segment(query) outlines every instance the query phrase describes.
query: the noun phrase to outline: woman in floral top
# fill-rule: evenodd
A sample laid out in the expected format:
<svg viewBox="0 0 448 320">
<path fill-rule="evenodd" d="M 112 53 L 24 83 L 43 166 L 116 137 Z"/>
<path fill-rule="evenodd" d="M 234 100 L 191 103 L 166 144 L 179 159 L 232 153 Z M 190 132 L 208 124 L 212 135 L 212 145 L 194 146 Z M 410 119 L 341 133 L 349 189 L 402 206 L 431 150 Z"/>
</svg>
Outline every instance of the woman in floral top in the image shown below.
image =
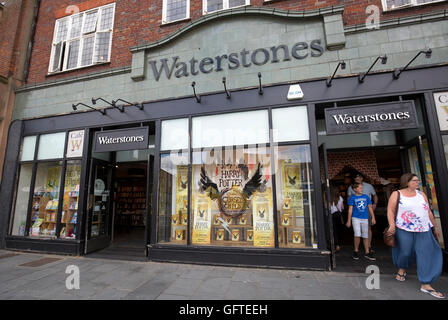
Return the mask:
<svg viewBox="0 0 448 320">
<path fill-rule="evenodd" d="M 406 281 L 406 270 L 413 264 L 415 259 L 417 259 L 417 268 L 418 278 L 421 283 L 421 291 L 432 295 L 437 298 L 446 298 L 443 294 L 433 289 L 431 284 L 435 282 L 442 272 L 442 266 L 443 262 L 441 249 L 432 232 L 432 228 L 436 226 L 433 214 L 429 207 L 426 195 L 418 190 L 419 186 L 419 180 L 416 174 L 408 173 L 401 176 L 401 189 L 390 196 L 387 213 L 389 225 L 389 232 L 395 233 L 396 245 L 392 250 L 392 254 L 394 265 L 399 269 L 396 275 L 398 281 Z M 440 235 L 435 227 L 435 234 L 438 239 Z M 397 207 L 397 201 L 399 201 L 398 212 L 395 212 Z"/>
</svg>

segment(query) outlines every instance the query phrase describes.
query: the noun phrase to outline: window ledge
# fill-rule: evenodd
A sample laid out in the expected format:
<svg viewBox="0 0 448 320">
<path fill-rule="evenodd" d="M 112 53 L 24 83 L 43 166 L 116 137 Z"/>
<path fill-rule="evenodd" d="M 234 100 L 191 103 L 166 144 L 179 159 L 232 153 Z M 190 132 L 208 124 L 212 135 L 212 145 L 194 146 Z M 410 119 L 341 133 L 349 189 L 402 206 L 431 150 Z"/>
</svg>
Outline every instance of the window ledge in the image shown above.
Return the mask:
<svg viewBox="0 0 448 320">
<path fill-rule="evenodd" d="M 61 71 L 49 73 L 46 74 L 46 77 L 49 77 L 57 75 L 64 74 L 68 73 L 82 70 L 93 67 L 99 66 L 103 66 L 112 63 L 110 61 L 106 62 L 98 63 L 82 67 Z"/>
<path fill-rule="evenodd" d="M 168 22 L 164 22 L 162 21 L 161 27 L 171 25 L 173 25 L 185 22 L 191 21 L 191 19 L 192 18 L 188 17 L 186 18 L 185 18 L 173 21 Z"/>
<path fill-rule="evenodd" d="M 383 9 L 383 13 L 387 14 L 388 13 L 393 13 L 397 11 L 402 10 L 414 8 L 418 7 L 423 6 L 441 3 L 442 2 L 446 2 L 446 0 L 438 0 L 440 1 L 435 1 L 426 3 L 414 4 L 408 4 L 404 5 L 394 8 L 387 9 Z"/>
<path fill-rule="evenodd" d="M 247 7 L 251 7 L 253 5 L 249 4 L 246 4 L 248 5 L 244 4 L 246 5 L 237 6 L 230 8 L 216 10 L 211 12 L 204 11 L 203 10 L 202 15 L 206 15 L 220 12 L 230 11 L 235 9 Z"/>
</svg>

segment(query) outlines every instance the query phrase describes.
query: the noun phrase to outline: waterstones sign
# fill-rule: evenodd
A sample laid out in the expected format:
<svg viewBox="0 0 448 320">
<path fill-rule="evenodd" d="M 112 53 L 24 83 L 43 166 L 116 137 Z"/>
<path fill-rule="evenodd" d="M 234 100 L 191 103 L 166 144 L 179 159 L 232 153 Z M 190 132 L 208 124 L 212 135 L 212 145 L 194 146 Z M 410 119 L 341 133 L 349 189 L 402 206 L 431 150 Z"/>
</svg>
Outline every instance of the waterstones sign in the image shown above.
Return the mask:
<svg viewBox="0 0 448 320">
<path fill-rule="evenodd" d="M 214 71 L 217 72 L 224 70 L 234 70 L 242 67 L 261 66 L 270 63 L 277 63 L 287 61 L 294 59 L 301 60 L 311 57 L 313 58 L 322 56 L 324 52 L 322 41 L 319 39 L 308 42 L 299 42 L 291 46 L 282 44 L 268 48 L 260 48 L 250 51 L 244 48 L 238 52 L 231 52 L 224 54 L 220 54 L 214 57 L 205 57 L 198 59 L 194 57 L 182 60 L 177 56 L 171 57 L 171 59 L 164 58 L 159 60 L 149 60 L 155 81 L 159 81 L 163 74 L 168 80 L 173 76 L 176 78 L 195 76 L 201 73 L 208 74 Z"/>
<path fill-rule="evenodd" d="M 118 151 L 131 150 L 148 149 L 148 139 L 149 131 L 148 127 L 140 127 L 138 128 L 127 129 L 108 131 L 100 131 L 95 133 L 95 140 L 93 152 L 101 152 Z"/>
<path fill-rule="evenodd" d="M 363 105 L 357 106 L 325 109 L 326 133 L 328 135 L 356 133 L 395 130 L 417 128 L 418 124 L 417 116 L 415 106 L 413 101 L 401 101 L 395 102 L 370 105 Z"/>
</svg>

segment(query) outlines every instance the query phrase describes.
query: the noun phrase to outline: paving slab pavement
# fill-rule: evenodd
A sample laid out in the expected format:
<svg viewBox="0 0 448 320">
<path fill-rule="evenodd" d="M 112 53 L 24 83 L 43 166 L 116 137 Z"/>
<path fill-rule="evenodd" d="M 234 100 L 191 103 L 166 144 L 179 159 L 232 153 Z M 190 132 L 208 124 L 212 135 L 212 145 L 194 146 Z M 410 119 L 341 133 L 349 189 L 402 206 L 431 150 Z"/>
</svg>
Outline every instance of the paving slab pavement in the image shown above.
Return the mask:
<svg viewBox="0 0 448 320">
<path fill-rule="evenodd" d="M 7 300 L 194 300 L 402 300 L 437 300 L 432 297 L 419 291 L 419 285 L 416 274 L 410 272 L 406 282 L 397 282 L 391 272 L 378 274 L 379 289 L 368 289 L 366 283 L 374 284 L 371 275 L 361 272 L 310 271 L 213 266 L 117 260 L 94 258 L 87 256 L 77 257 L 18 252 L 0 250 L 0 300 Z M 74 284 L 73 273 L 66 273 L 68 266 L 77 266 L 79 270 L 79 288 L 68 289 L 66 283 Z M 447 295 L 448 292 L 448 276 L 445 272 L 433 286 Z M 31 267 L 22 264 L 50 257 L 59 259 L 41 266 Z"/>
</svg>

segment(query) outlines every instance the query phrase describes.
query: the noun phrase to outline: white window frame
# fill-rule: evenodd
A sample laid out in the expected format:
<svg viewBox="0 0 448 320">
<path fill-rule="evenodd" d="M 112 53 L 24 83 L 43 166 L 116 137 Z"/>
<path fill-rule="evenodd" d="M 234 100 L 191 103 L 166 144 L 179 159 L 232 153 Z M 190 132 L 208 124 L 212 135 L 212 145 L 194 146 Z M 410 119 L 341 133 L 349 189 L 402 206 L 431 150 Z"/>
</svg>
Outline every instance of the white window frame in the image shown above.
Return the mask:
<svg viewBox="0 0 448 320">
<path fill-rule="evenodd" d="M 167 1 L 169 0 L 163 0 L 162 19 L 162 24 L 168 24 L 176 22 L 190 19 L 190 0 L 186 0 L 187 4 L 186 5 L 186 13 L 185 17 L 180 19 L 169 21 L 167 21 L 167 13 L 168 5 Z"/>
<path fill-rule="evenodd" d="M 53 36 L 51 53 L 49 66 L 48 69 L 48 73 L 51 74 L 84 68 L 99 64 L 107 63 L 110 62 L 112 45 L 113 34 L 115 15 L 115 3 L 112 3 L 67 16 L 56 20 Z M 108 58 L 104 61 L 95 61 L 96 49 L 96 43 L 97 35 L 101 33 L 110 33 L 110 36 L 108 52 Z M 93 36 L 94 38 L 92 57 L 92 63 L 84 66 L 81 65 L 82 58 L 84 39 Z M 69 47 L 71 42 L 75 41 L 79 40 L 78 53 L 76 67 L 68 68 Z M 101 20 L 103 11 L 109 8 L 113 8 L 112 20 L 110 28 L 99 30 Z M 95 11 L 97 11 L 96 23 L 93 31 L 84 33 L 84 28 L 86 20 L 86 15 Z M 71 35 L 73 19 L 81 14 L 82 16 L 79 34 L 77 37 L 71 38 Z M 58 25 L 64 21 L 68 21 L 67 26 L 67 34 L 65 38 L 57 41 L 56 37 L 58 36 Z M 60 45 L 61 49 L 59 57 L 59 63 L 57 68 L 54 68 L 56 50 L 58 45 Z"/>
<path fill-rule="evenodd" d="M 203 15 L 207 15 L 206 14 L 220 11 L 230 9 L 246 6 L 250 5 L 250 0 L 245 0 L 245 4 L 241 5 L 242 6 L 237 6 L 229 8 L 229 0 L 222 0 L 223 2 L 223 9 L 217 10 L 211 12 L 207 12 L 207 4 L 208 0 L 203 0 Z"/>
<path fill-rule="evenodd" d="M 417 3 L 417 0 L 409 0 L 409 4 L 407 4 L 393 8 L 389 9 L 387 7 L 387 0 L 382 0 L 383 12 L 384 10 L 384 12 L 397 10 L 411 7 L 418 6 L 427 5 L 442 2 L 447 1 L 445 0 L 435 0 L 430 2 L 424 3 Z"/>
</svg>

